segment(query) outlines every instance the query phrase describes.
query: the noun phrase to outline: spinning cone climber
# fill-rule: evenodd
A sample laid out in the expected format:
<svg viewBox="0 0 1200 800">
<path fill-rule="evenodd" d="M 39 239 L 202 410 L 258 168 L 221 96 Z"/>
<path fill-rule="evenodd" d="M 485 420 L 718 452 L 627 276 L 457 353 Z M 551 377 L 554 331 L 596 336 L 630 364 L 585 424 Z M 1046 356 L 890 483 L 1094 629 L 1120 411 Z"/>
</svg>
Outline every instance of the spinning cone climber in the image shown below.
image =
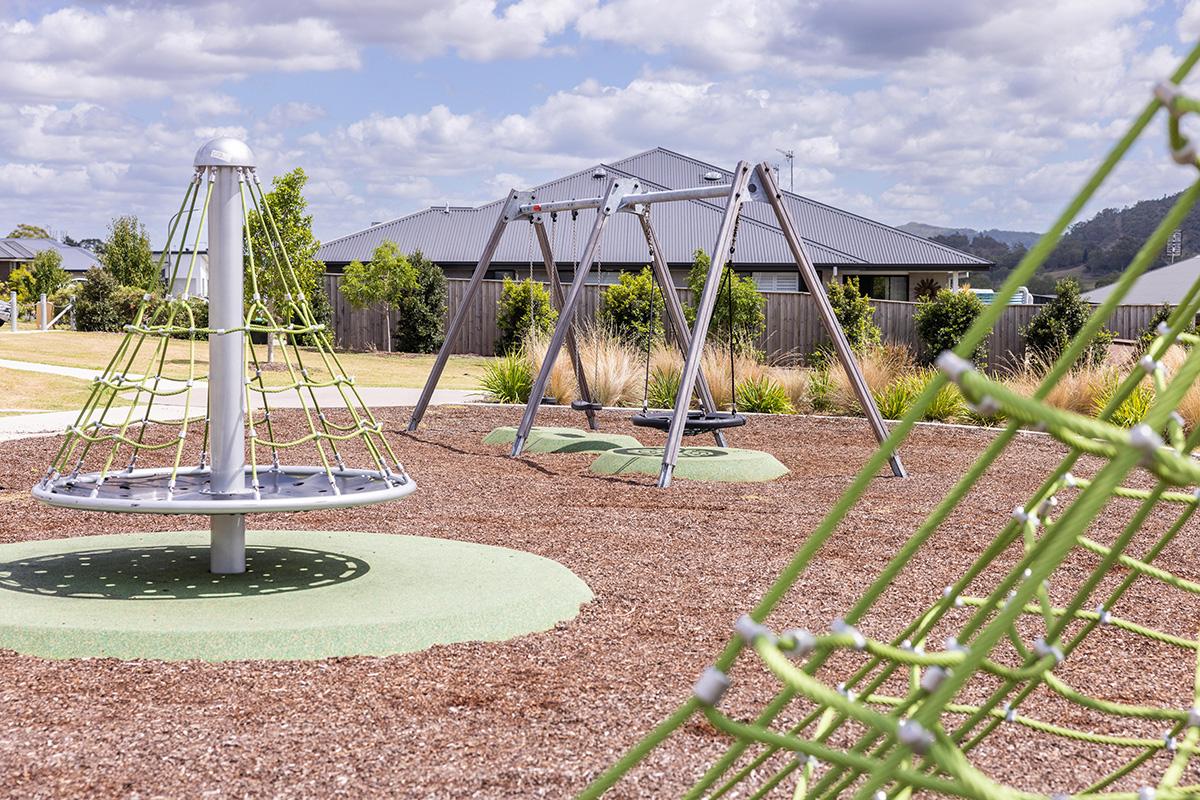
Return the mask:
<svg viewBox="0 0 1200 800">
<path fill-rule="evenodd" d="M 211 522 L 210 566 L 215 574 L 245 571 L 245 514 L 339 508 L 399 499 L 416 490 L 383 430 L 334 355 L 327 328 L 316 320 L 311 303 L 293 269 L 258 178 L 251 150 L 241 141 L 219 137 L 202 146 L 195 157 L 195 172 L 172 224 L 160 267 L 173 258 L 169 287 L 193 285 L 201 237 L 207 224 L 210 286 L 207 324 L 200 324 L 188 291 L 167 295 L 160 304 L 147 293 L 106 369 L 97 377 L 89 397 L 46 474 L 32 493 L 51 505 L 111 512 L 209 515 Z M 252 334 L 282 339 L 283 381 L 272 380 L 247 337 Z M 287 394 L 303 421 L 302 434 L 288 438 L 274 412 Z M 269 252 L 254 252 L 249 227 L 252 210 L 263 229 Z M 260 290 L 260 278 L 271 269 L 283 296 L 266 298 Z M 183 339 L 188 357 L 179 360 L 168 353 L 172 339 Z M 207 338 L 209 374 L 200 374 L 197 358 Z M 299 452 L 312 459 L 306 467 L 288 459 Z M 330 391 L 339 402 L 325 402 Z"/>
</svg>

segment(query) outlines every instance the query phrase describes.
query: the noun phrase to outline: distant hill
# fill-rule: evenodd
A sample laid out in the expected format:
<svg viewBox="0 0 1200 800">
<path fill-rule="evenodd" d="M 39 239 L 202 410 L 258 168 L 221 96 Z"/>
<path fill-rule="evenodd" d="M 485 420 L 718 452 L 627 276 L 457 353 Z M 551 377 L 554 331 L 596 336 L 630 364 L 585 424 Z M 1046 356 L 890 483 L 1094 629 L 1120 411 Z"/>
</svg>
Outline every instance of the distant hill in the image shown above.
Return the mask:
<svg viewBox="0 0 1200 800">
<path fill-rule="evenodd" d="M 1006 245 L 1011 246 L 1020 245 L 1027 249 L 1042 236 L 1037 232 L 1004 230 L 995 228 L 981 231 L 970 228 L 954 228 L 931 225 L 914 221 L 900 225 L 898 229 L 926 238 L 931 239 L 941 236 L 951 236 L 955 235 L 964 236 L 969 240 L 973 240 L 977 237 L 984 236 Z"/>
</svg>

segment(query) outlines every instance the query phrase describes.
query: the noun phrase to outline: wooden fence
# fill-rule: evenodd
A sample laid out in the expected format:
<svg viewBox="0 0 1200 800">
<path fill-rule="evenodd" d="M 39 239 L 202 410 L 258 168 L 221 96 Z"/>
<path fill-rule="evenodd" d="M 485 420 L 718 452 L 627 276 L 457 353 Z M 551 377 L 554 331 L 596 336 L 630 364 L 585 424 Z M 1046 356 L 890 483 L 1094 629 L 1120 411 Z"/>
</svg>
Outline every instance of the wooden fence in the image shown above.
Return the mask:
<svg viewBox="0 0 1200 800">
<path fill-rule="evenodd" d="M 758 343 L 770 361 L 788 362 L 801 360 L 827 340 L 815 302 L 809 294 L 793 292 L 765 292 L 765 331 Z M 332 305 L 336 345 L 349 350 L 383 350 L 387 347 L 385 316 L 381 310 L 355 310 L 345 299 L 338 288 L 341 275 L 325 275 L 325 286 Z M 464 326 L 453 342 L 453 353 L 493 354 L 499 335 L 495 319 L 502 285 L 502 281 L 484 281 L 476 298 L 469 308 Z M 988 341 L 988 358 L 990 366 L 999 367 L 1021 362 L 1026 352 L 1021 332 L 1039 308 L 1035 305 L 1013 305 L 1006 308 Z M 918 352 L 922 349 L 913 319 L 916 303 L 874 300 L 875 320 L 886 342 L 903 344 Z M 1159 306 L 1153 305 L 1119 306 L 1107 325 L 1122 339 L 1137 339 Z M 585 322 L 595 318 L 604 287 L 586 286 L 578 312 L 578 320 Z M 447 320 L 463 301 L 468 280 L 448 280 Z M 680 290 L 681 299 L 685 304 L 691 299 L 688 290 Z"/>
</svg>

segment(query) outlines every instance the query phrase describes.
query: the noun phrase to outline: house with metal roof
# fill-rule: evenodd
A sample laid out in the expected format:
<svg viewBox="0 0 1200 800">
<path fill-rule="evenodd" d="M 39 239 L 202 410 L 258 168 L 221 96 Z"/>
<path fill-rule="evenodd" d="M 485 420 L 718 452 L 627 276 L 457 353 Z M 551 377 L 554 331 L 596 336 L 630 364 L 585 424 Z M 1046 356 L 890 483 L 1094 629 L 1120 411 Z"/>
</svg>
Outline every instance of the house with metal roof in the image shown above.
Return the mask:
<svg viewBox="0 0 1200 800">
<path fill-rule="evenodd" d="M 1189 290 L 1200 278 L 1200 255 L 1146 272 L 1135 281 L 1129 291 L 1122 299 L 1122 303 L 1128 305 L 1158 305 L 1162 304 L 1179 305 Z M 1088 302 L 1096 304 L 1102 303 L 1115 290 L 1116 286 L 1111 284 L 1081 293 L 1081 297 Z"/>
<path fill-rule="evenodd" d="M 879 299 L 912 300 L 922 293 L 941 287 L 955 288 L 973 272 L 989 270 L 991 262 L 955 249 L 787 191 L 784 199 L 824 283 L 854 275 L 868 294 Z M 390 239 L 407 252 L 419 250 L 453 278 L 469 277 L 495 224 L 504 199 L 478 207 L 433 207 L 326 242 L 316 254 L 330 273 L 340 273 L 352 260 L 367 261 L 378 244 Z M 730 171 L 660 147 L 609 163 L 603 163 L 539 185 L 531 190 L 539 202 L 597 196 L 611 174 L 637 179 L 643 191 L 675 189 L 733 180 Z M 752 277 L 763 291 L 796 291 L 804 288 L 770 208 L 753 203 L 745 205 L 734 255 L 735 269 Z M 711 249 L 723 211 L 724 200 L 692 200 L 655 206 L 652 220 L 677 285 L 684 285 L 696 249 Z M 645 241 L 634 217 L 619 213 L 607 226 L 599 254 L 598 282 L 613 283 L 622 270 L 639 269 L 649 261 Z M 532 226 L 510 225 L 505 231 L 487 278 L 526 277 L 545 278 L 535 255 Z M 597 212 L 590 210 L 560 215 L 549 224 L 554 256 L 567 281 Z"/>
<path fill-rule="evenodd" d="M 100 266 L 100 261 L 94 253 L 82 247 L 69 246 L 50 238 L 0 238 L 0 280 L 6 281 L 16 268 L 29 265 L 37 254 L 45 250 L 57 250 L 62 257 L 62 267 L 75 279 L 81 279 L 89 269 Z"/>
</svg>

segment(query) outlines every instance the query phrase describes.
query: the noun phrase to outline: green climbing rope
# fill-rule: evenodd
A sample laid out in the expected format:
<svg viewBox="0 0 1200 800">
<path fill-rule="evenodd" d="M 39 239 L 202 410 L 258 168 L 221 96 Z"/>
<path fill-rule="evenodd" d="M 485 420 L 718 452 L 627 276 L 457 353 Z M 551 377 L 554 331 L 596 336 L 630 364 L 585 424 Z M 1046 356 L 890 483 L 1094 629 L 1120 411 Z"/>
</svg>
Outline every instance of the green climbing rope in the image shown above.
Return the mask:
<svg viewBox="0 0 1200 800">
<path fill-rule="evenodd" d="M 983 800 L 1019 800 L 1047 795 L 1001 784 L 972 762 L 971 753 L 1001 725 L 1014 725 L 1035 749 L 1039 735 L 1118 749 L 1128 754 L 1118 765 L 1068 789 L 1072 797 L 1108 800 L 1169 800 L 1200 795 L 1200 786 L 1184 783 L 1200 748 L 1200 667 L 1184 708 L 1165 708 L 1097 696 L 1094 687 L 1067 683 L 1058 666 L 1099 629 L 1110 628 L 1200 660 L 1200 642 L 1115 613 L 1137 581 L 1151 582 L 1149 591 L 1200 594 L 1200 584 L 1154 561 L 1185 529 L 1200 504 L 1200 425 L 1189 428 L 1176 410 L 1200 375 L 1200 339 L 1187 332 L 1200 309 L 1200 281 L 1187 294 L 1095 420 L 1053 408 L 1044 401 L 1052 387 L 1068 373 L 1139 277 L 1155 264 L 1169 237 L 1200 201 L 1199 179 L 1184 190 L 1080 332 L 1047 371 L 1035 392 L 1025 397 L 978 371 L 966 360 L 985 339 L 1005 309 L 1003 302 L 987 307 L 953 351 L 938 358 L 941 374 L 929 384 L 753 609 L 738 621 L 728 643 L 693 687 L 692 695 L 585 789 L 582 798 L 599 798 L 696 718 L 703 718 L 726 740 L 721 753 L 707 764 L 692 764 L 686 797 L 853 797 L 859 800 L 909 799 L 915 791 Z M 776 611 L 932 401 L 950 381 L 974 407 L 1005 420 L 1006 425 L 851 605 L 826 633 L 769 625 Z M 871 636 L 864 621 L 889 590 L 904 582 L 903 571 L 981 480 L 1023 426 L 1045 431 L 1068 447 L 1067 455 L 954 583 L 928 599 L 920 616 L 895 635 Z M 1175 161 L 1196 169 L 1200 163 L 1179 119 L 1200 112 L 1200 101 L 1184 96 L 1178 86 L 1200 58 L 1198 46 L 1162 86 L 1071 203 L 996 292 L 1008 298 L 1043 264 L 1066 230 L 1161 110 L 1168 112 L 1167 137 Z M 721 711 L 721 698 L 752 660 L 772 677 L 778 690 L 753 719 L 737 719 Z M 1120 721 L 1159 721 L 1162 735 L 1089 729 L 1075 717 L 1040 719 L 1033 699 L 1045 697 Z M 1109 421 L 1129 396 L 1148 380 L 1155 398 L 1139 424 L 1127 429 Z M 1089 536 L 1091 523 L 1119 503 L 1121 526 L 1110 542 Z M 1163 752 L 1171 755 L 1153 782 L 1144 781 L 1147 761 Z M 1187 348 L 1181 363 L 1168 373 L 1161 359 L 1176 343 Z M 1099 464 L 1086 478 L 1073 473 L 1085 456 Z M 1147 523 L 1155 511 L 1172 520 L 1157 534 Z M 948 627 L 955 632 L 940 648 L 928 640 Z M 1060 572 L 1068 558 L 1075 565 L 1069 582 Z M 1068 599 L 1051 603 L 1051 584 Z"/>
</svg>

